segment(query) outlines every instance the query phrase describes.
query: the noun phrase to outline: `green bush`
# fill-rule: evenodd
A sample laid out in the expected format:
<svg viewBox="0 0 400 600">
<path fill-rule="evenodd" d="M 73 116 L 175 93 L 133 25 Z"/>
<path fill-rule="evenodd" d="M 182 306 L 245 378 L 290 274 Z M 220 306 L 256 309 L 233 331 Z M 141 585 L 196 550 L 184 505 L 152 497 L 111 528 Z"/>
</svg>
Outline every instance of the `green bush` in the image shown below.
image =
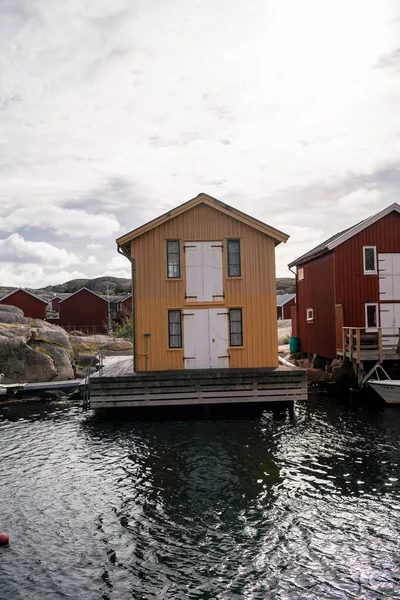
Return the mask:
<svg viewBox="0 0 400 600">
<path fill-rule="evenodd" d="M 126 338 L 130 340 L 132 339 L 133 335 L 133 326 L 132 319 L 130 318 L 125 318 L 121 324 L 116 324 L 114 333 L 115 337 L 120 338 Z"/>
</svg>

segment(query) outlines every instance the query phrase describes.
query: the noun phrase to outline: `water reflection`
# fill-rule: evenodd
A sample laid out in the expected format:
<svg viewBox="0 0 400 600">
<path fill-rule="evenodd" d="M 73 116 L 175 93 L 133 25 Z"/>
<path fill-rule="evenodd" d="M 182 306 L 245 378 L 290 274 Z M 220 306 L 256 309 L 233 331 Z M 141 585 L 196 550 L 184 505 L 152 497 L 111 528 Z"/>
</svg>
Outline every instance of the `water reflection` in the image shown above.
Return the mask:
<svg viewBox="0 0 400 600">
<path fill-rule="evenodd" d="M 359 404 L 346 405 L 335 399 L 312 397 L 308 403 L 298 407 L 294 416 L 266 411 L 258 418 L 166 420 L 121 420 L 81 413 L 78 409 L 61 405 L 0 408 L 0 474 L 3 485 L 3 520 L 13 542 L 6 552 L 0 549 L 0 599 L 82 597 L 86 599 L 209 598 L 227 599 L 242 598 L 394 598 L 397 594 L 400 515 L 399 486 L 400 434 L 400 411 L 372 411 Z"/>
</svg>

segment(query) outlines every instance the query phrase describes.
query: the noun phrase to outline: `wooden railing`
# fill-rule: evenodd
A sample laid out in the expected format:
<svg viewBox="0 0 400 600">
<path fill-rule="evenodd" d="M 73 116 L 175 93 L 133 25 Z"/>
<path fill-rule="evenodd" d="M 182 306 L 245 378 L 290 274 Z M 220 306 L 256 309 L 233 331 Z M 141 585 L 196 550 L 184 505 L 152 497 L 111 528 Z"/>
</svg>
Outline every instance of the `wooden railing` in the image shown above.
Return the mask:
<svg viewBox="0 0 400 600">
<path fill-rule="evenodd" d="M 353 360 L 354 359 L 358 364 L 362 360 L 378 360 L 382 362 L 386 356 L 399 355 L 400 351 L 400 329 L 386 328 L 378 328 L 374 331 L 369 331 L 365 328 L 353 327 L 342 327 L 342 348 L 338 348 L 338 353 Z"/>
</svg>

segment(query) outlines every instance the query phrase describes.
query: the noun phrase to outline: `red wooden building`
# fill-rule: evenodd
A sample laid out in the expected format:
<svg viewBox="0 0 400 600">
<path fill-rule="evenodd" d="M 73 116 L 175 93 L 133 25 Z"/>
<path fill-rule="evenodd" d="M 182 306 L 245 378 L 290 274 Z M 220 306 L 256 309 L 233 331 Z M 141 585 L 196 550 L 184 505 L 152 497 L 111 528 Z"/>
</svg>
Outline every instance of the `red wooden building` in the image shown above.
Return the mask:
<svg viewBox="0 0 400 600">
<path fill-rule="evenodd" d="M 300 338 L 300 351 L 328 358 L 345 355 L 360 364 L 364 360 L 394 360 L 399 358 L 400 298 L 400 206 L 396 202 L 383 210 L 348 229 L 338 233 L 291 263 L 288 268 L 296 267 L 296 329 L 292 334 Z"/>
<path fill-rule="evenodd" d="M 283 294 L 277 295 L 277 319 L 282 320 L 291 319 L 291 307 L 295 306 L 296 298 L 296 294 L 292 293 L 293 294 Z"/>
<path fill-rule="evenodd" d="M 59 302 L 63 299 L 59 296 L 56 296 L 51 299 L 50 304 L 51 311 L 55 312 L 59 312 Z"/>
<path fill-rule="evenodd" d="M 59 301 L 59 318 L 56 323 L 68 331 L 74 330 L 78 330 L 88 334 L 103 334 L 108 332 L 109 312 L 109 303 L 107 299 L 86 288 L 83 288 Z"/>
<path fill-rule="evenodd" d="M 46 317 L 46 313 L 47 301 L 23 289 L 18 289 L 0 299 L 0 304 L 5 304 L 15 306 L 21 309 L 26 317 L 44 320 Z"/>
<path fill-rule="evenodd" d="M 123 314 L 123 315 L 127 317 L 131 317 L 132 315 L 132 295 L 130 294 L 124 298 L 118 303 L 117 308 L 117 312 L 119 312 Z"/>
</svg>

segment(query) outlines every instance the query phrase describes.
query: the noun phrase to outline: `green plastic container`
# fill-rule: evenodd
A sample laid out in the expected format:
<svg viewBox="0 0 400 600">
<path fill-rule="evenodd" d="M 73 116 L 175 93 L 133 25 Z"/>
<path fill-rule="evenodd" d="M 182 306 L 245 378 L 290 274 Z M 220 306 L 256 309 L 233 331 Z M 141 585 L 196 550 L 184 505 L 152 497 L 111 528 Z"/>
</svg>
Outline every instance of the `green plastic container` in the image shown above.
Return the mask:
<svg viewBox="0 0 400 600">
<path fill-rule="evenodd" d="M 295 353 L 299 351 L 300 345 L 300 341 L 298 337 L 290 337 L 289 344 L 289 349 L 291 353 Z"/>
</svg>

